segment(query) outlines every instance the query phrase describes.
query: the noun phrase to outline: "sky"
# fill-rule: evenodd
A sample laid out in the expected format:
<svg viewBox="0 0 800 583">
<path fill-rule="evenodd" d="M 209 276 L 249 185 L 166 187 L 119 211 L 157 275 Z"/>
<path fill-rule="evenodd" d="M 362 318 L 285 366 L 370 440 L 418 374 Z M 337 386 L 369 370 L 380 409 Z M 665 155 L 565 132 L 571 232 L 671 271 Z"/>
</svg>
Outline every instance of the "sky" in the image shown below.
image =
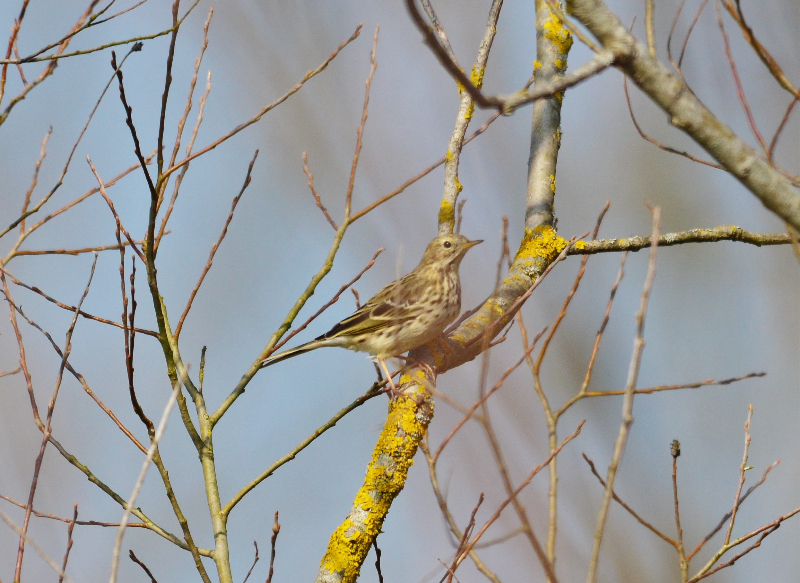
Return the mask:
<svg viewBox="0 0 800 583">
<path fill-rule="evenodd" d="M 194 149 L 208 145 L 284 94 L 363 23 L 362 33 L 319 75 L 256 123 L 190 165 L 158 256 L 160 289 L 174 326 L 216 242 L 257 148 L 251 179 L 186 322 L 179 346 L 194 378 L 206 345 L 204 393 L 212 407 L 220 403 L 251 364 L 327 256 L 334 233 L 309 192 L 302 157 L 304 151 L 323 203 L 337 222 L 342 217 L 375 28 L 380 25 L 377 63 L 352 202 L 356 211 L 391 191 L 444 155 L 458 108 L 457 87 L 422 43 L 401 2 L 201 2 L 179 30 L 165 126 L 170 152 L 211 5 L 215 9 L 183 145 L 185 149 L 209 70 L 212 84 Z M 681 440 L 678 481 L 686 546 L 693 547 L 730 508 L 736 490 L 749 404 L 754 406 L 746 488 L 777 458 L 782 461 L 741 509 L 733 535 L 742 535 L 800 505 L 800 269 L 791 248 L 722 243 L 661 248 L 646 326 L 639 387 L 689 383 L 766 371 L 766 376 L 728 385 L 636 396 L 632 430 L 615 486 L 621 498 L 672 537 L 675 533 L 669 444 Z M 566 92 L 555 207 L 561 237 L 583 236 L 610 200 L 600 238 L 650 234 L 648 203 L 661 207 L 663 233 L 733 224 L 760 234 L 784 231 L 784 225 L 726 173 L 665 152 L 639 137 L 628 113 L 620 72 L 610 70 Z M 349 511 L 387 412 L 382 396 L 355 410 L 246 497 L 232 513 L 229 526 L 234 579 L 243 580 L 252 563 L 255 539 L 261 556 L 250 580 L 266 579 L 273 512 L 281 512 L 274 582 L 313 579 L 330 535 Z M 371 386 L 375 369 L 363 354 L 324 348 L 261 371 L 214 431 L 221 496 L 226 500 Z M 32 200 L 38 200 L 56 183 L 72 146 L 111 74 L 110 49 L 61 61 L 54 74 L 17 106 L 0 129 L 0 229 L 18 217 L 45 134 L 53 128 Z M 463 307 L 475 307 L 492 291 L 500 252 L 502 217 L 508 216 L 511 251 L 522 237 L 531 109 L 527 107 L 499 120 L 463 150 L 459 176 L 464 188 L 463 235 L 487 241 L 469 252 L 462 265 Z M 297 318 L 304 322 L 384 248 L 375 265 L 355 284 L 362 300 L 414 267 L 435 232 L 444 172 L 439 168 L 349 228 L 331 270 Z M 602 472 L 609 462 L 620 421 L 621 397 L 584 399 L 558 425 L 563 438 L 585 419 L 584 432 L 559 455 L 559 523 L 556 567 L 560 581 L 584 581 L 602 489 L 580 455 L 584 451 Z M 425 461 L 418 453 L 405 489 L 394 503 L 379 540 L 386 581 L 437 581 L 455 551 L 431 489 Z M 621 260 L 619 254 L 594 256 L 542 365 L 542 388 L 558 406 L 579 389 Z M 53 418 L 54 436 L 123 497 L 132 490 L 143 456 L 70 377 L 65 377 Z M 136 162 L 115 83 L 101 102 L 60 189 L 42 212 L 52 212 L 97 185 L 85 157 L 89 156 L 105 182 Z M 525 365 L 512 373 L 489 407 L 513 480 L 518 484 L 548 453 L 546 424 Z M 486 495 L 477 523 L 487 520 L 505 497 L 487 438 L 473 421 L 453 440 L 438 465 L 451 510 L 462 528 L 482 491 Z M 711 4 L 699 17 L 683 62 L 683 74 L 697 96 L 749 143 L 756 144 L 739 102 Z M 130 407 L 121 330 L 80 318 L 74 333 L 70 361 L 99 396 L 142 441 L 147 435 Z M 599 581 L 676 581 L 679 575 L 675 551 L 615 505 L 611 509 L 601 560 Z M 40 444 L 22 374 L 0 377 L 0 494 L 25 501 Z M 593 390 L 624 389 L 648 256 L 641 252 L 629 255 L 592 376 Z M 486 92 L 508 94 L 523 86 L 531 74 L 535 52 L 533 2 L 505 2 L 485 78 Z M 123 510 L 49 447 L 45 454 L 34 508 L 67 517 L 77 503 L 81 519 L 118 522 Z M 125 88 L 144 152 L 155 149 L 169 40 L 164 36 L 146 42 L 124 65 Z M 175 411 L 163 440 L 163 456 L 198 545 L 213 546 L 199 460 Z M 31 235 L 22 250 L 72 249 L 114 244 L 114 220 L 103 199 L 96 194 Z M 758 127 L 771 138 L 789 103 L 790 95 L 776 85 L 729 18 L 725 20 L 734 55 Z M 6 266 L 13 275 L 70 305 L 77 302 L 88 280 L 92 256 L 18 256 Z M 718 580 L 791 582 L 800 570 L 798 518 L 794 518 Z M 126 554 L 132 548 L 161 582 L 198 580 L 189 555 L 151 532 L 131 528 L 124 537 L 120 581 L 147 580 Z M 800 77 L 797 3 L 783 0 L 751 17 L 753 29 L 796 83 Z M 70 49 L 84 49 L 169 28 L 169 2 L 150 0 L 139 8 L 75 37 Z M 19 53 L 27 55 L 64 34 L 83 8 L 82 4 L 32 0 L 19 34 Z M 74 581 L 107 581 L 116 528 L 78 526 L 67 572 Z M 488 1 L 434 2 L 460 63 L 472 63 L 484 28 Z M 531 336 L 553 323 L 573 283 L 581 261 L 573 256 L 555 268 L 522 309 Z M 138 397 L 151 418 L 158 418 L 171 389 L 156 340 L 138 334 L 134 362 Z M 116 321 L 121 317 L 119 252 L 102 251 L 83 310 Z M 479 551 L 502 581 L 544 580 L 542 571 L 524 536 Z M 23 323 L 21 328 L 39 410 L 45 411 L 61 362 L 41 333 Z M 138 169 L 107 191 L 128 231 L 139 240 L 146 226 L 149 194 Z M 667 145 L 704 156 L 642 93 L 631 90 L 632 107 L 642 130 Z M 10 291 L 24 310 L 62 346 L 72 314 L 13 284 Z M 479 395 L 481 359 L 440 376 L 437 389 L 467 406 Z M 180 530 L 152 467 L 137 505 L 172 533 Z M 29 535 L 60 563 L 66 543 L 66 525 L 35 517 Z M 541 539 L 546 531 L 547 477 L 541 473 L 521 496 Z M 515 327 L 489 357 L 489 387 L 523 354 Z M 309 341 L 352 312 L 356 305 L 349 291 L 292 342 Z M 799 171 L 800 123 L 795 115 L 782 135 L 775 159 L 791 171 Z M 429 431 L 431 444 L 439 444 L 462 416 L 441 398 Z M 16 368 L 19 357 L 14 331 L 5 315 L 0 321 L 0 372 Z M 137 261 L 137 326 L 156 328 L 142 264 Z M 0 525 L 0 581 L 12 581 L 17 535 Z M 656 15 L 659 56 L 666 63 L 666 40 L 678 2 L 658 2 Z M 643 39 L 643 3 L 615 2 L 611 8 Z M 52 569 L 28 547 L 22 580 L 52 580 Z M 520 525 L 509 507 L 486 537 L 501 537 Z M 690 1 L 676 28 L 675 54 L 700 3 Z M 0 29 L 10 30 L 20 2 L 0 2 Z M 572 68 L 592 56 L 577 40 L 568 60 Z M 691 565 L 695 572 L 722 542 L 719 534 Z M 5 102 L 21 88 L 18 73 L 10 68 Z M 458 570 L 461 582 L 482 580 L 470 563 Z M 0 499 L 0 509 L 21 524 L 23 511 Z M 364 564 L 362 580 L 377 580 L 372 554 Z M 469 131 L 478 128 L 492 113 L 478 110 Z M 12 232 L 0 241 L 3 258 L 14 243 Z M 32 79 L 42 67 L 32 64 L 24 73 Z"/>
</svg>

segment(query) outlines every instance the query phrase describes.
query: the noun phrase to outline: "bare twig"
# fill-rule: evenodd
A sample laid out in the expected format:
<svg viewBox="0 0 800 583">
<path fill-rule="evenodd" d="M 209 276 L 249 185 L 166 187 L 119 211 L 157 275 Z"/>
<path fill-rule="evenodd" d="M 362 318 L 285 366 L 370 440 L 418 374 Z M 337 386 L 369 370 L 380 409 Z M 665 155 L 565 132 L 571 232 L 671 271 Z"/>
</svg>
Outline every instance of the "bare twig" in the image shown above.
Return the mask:
<svg viewBox="0 0 800 583">
<path fill-rule="evenodd" d="M 686 556 L 684 543 L 683 532 L 681 525 L 679 503 L 677 476 L 677 459 L 680 455 L 680 442 L 677 440 L 673 440 L 671 445 L 672 465 L 672 479 L 674 508 L 677 536 L 677 543 L 676 547 L 678 554 L 681 577 L 681 581 L 685 582 L 688 578 L 688 569 L 689 565 Z"/>
<path fill-rule="evenodd" d="M 130 234 L 123 226 L 111 200 L 105 192 L 105 186 L 93 164 L 89 156 L 87 154 L 87 161 L 99 185 L 100 192 L 109 207 L 114 218 L 118 229 L 123 233 L 133 249 L 143 262 L 145 261 L 143 254 L 138 248 Z M 143 157 L 141 163 L 141 164 L 145 164 Z M 144 167 L 146 173 L 146 164 Z"/>
<path fill-rule="evenodd" d="M 72 348 L 71 340 L 78 317 L 78 312 L 89 291 L 94 274 L 98 256 L 95 254 L 87 283 L 79 301 L 66 335 L 62 358 L 53 392 L 49 401 L 44 424 L 36 423 L 43 435 L 40 449 L 35 462 L 24 520 L 20 532 L 20 538 L 18 546 L 14 580 L 20 582 L 24 551 L 33 503 L 44 454 L 52 432 L 52 419 L 57 399 L 60 389 L 66 362 Z"/>
<path fill-rule="evenodd" d="M 599 562 L 599 556 L 605 525 L 612 496 L 613 483 L 626 445 L 629 429 L 633 422 L 633 400 L 644 347 L 644 327 L 649 299 L 655 275 L 656 244 L 651 247 L 648 269 L 642 293 L 639 312 L 636 316 L 637 328 L 632 357 L 631 357 L 622 410 L 622 420 L 615 443 L 612 458 L 608 468 L 605 490 L 598 515 L 591 557 L 587 577 L 587 583 L 595 583 Z M 652 239 L 657 242 L 660 225 L 660 209 L 656 207 L 651 209 L 653 216 L 652 226 L 653 232 Z"/>
<path fill-rule="evenodd" d="M 73 545 L 73 537 L 72 539 L 73 532 L 78 516 L 78 505 L 75 503 L 73 517 L 69 523 L 67 535 L 68 535 L 66 548 L 61 568 L 62 574 L 59 575 L 59 583 L 63 583 L 64 577 L 63 573 L 65 573 L 68 561 L 69 555 Z"/>
<path fill-rule="evenodd" d="M 155 454 L 158 443 L 161 439 L 164 433 L 169 415 L 176 401 L 177 392 L 180 392 L 183 379 L 179 377 L 178 381 L 175 385 L 168 401 L 165 407 L 158 425 L 156 429 L 146 456 L 132 492 L 125 506 L 125 510 L 123 514 L 117 534 L 112 557 L 111 576 L 110 574 L 109 583 L 114 583 L 116 579 L 120 550 L 125 529 L 136 500 L 143 484 L 146 473 Z"/>
<path fill-rule="evenodd" d="M 313 197 L 314 197 L 316 205 L 321 211 L 331 226 L 336 230 L 338 230 L 338 226 L 328 212 L 325 206 L 322 204 L 320 195 L 317 192 L 313 183 L 313 175 L 308 168 L 307 153 L 303 152 L 302 156 L 303 164 L 303 170 L 308 179 L 308 185 Z"/>
<path fill-rule="evenodd" d="M 738 227 L 725 225 L 709 229 L 695 229 L 674 233 L 667 233 L 659 236 L 657 242 L 659 247 L 668 247 L 682 244 L 727 241 L 739 242 L 759 246 L 783 245 L 791 244 L 791 238 L 789 234 L 785 233 L 763 234 L 750 232 Z M 634 236 L 629 238 L 611 239 L 602 239 L 571 246 L 567 255 L 575 255 L 627 251 L 633 252 L 650 247 L 653 238 L 649 236 Z"/>
<path fill-rule="evenodd" d="M 621 499 L 612 488 L 612 499 L 618 503 L 641 524 L 660 538 L 674 547 L 677 548 L 678 543 L 663 533 L 643 518 Z M 589 465 L 593 475 L 594 475 L 605 489 L 606 483 L 597 470 L 593 461 L 584 453 L 582 453 L 583 458 Z"/>
<path fill-rule="evenodd" d="M 337 292 L 333 297 L 302 324 L 298 327 L 290 332 L 284 339 L 275 345 L 273 351 L 276 351 L 286 344 L 290 339 L 303 330 L 313 321 L 333 304 L 337 302 L 343 292 L 349 288 L 361 278 L 374 264 L 377 258 L 385 249 L 379 248 L 375 253 L 370 261 L 356 276 L 347 283 L 341 286 Z M 357 292 L 353 291 L 358 299 Z"/>
<path fill-rule="evenodd" d="M 274 563 L 276 556 L 276 546 L 277 538 L 281 528 L 279 521 L 279 512 L 276 510 L 272 530 L 270 563 L 268 575 L 265 583 L 271 583 L 274 571 Z"/>
<path fill-rule="evenodd" d="M 199 279 L 192 291 L 174 332 L 174 336 L 177 340 L 179 336 L 184 322 L 192 306 L 193 301 L 197 293 L 212 265 L 214 257 L 227 232 L 227 230 L 231 222 L 237 205 L 251 181 L 251 174 L 259 151 L 257 148 L 247 170 L 246 177 L 238 195 L 234 197 L 229 214 L 217 241 L 210 250 L 208 259 Z"/>
<path fill-rule="evenodd" d="M 317 68 L 308 72 L 297 84 L 282 96 L 272 103 L 263 108 L 259 113 L 249 120 L 241 124 L 220 138 L 216 140 L 209 145 L 193 154 L 187 156 L 180 162 L 172 166 L 163 172 L 162 177 L 165 178 L 188 163 L 192 160 L 212 150 L 222 143 L 261 119 L 264 115 L 285 101 L 295 93 L 309 80 L 324 70 L 338 55 L 347 45 L 359 36 L 361 29 L 360 23 L 355 31 L 347 40 L 343 41 L 335 51 Z"/>
<path fill-rule="evenodd" d="M 726 546 L 729 544 L 737 513 L 740 503 L 741 492 L 745 481 L 745 472 L 750 469 L 747 465 L 749 449 L 751 438 L 749 430 L 753 412 L 753 406 L 749 405 L 747 418 L 744 425 L 745 443 L 743 457 L 740 467 L 740 473 L 738 487 L 734 498 L 734 502 L 731 513 L 730 520 L 723 545 Z"/>
<path fill-rule="evenodd" d="M 135 554 L 132 548 L 129 552 L 129 558 L 134 562 L 140 566 L 145 572 L 150 579 L 151 583 L 158 583 L 149 569 Z"/>
<path fill-rule="evenodd" d="M 253 570 L 259 559 L 259 555 L 257 542 L 253 540 L 254 544 L 255 550 L 254 560 L 243 582 L 244 583 L 248 580 Z"/>
<path fill-rule="evenodd" d="M 728 512 L 720 521 L 687 556 L 687 560 L 691 560 L 714 535 L 722 529 L 731 516 L 731 512 Z M 743 503 L 746 498 L 755 490 L 764 483 L 770 471 L 780 463 L 780 460 L 777 460 L 770 465 L 766 467 L 760 479 L 743 494 L 739 500 L 739 507 Z"/>
</svg>

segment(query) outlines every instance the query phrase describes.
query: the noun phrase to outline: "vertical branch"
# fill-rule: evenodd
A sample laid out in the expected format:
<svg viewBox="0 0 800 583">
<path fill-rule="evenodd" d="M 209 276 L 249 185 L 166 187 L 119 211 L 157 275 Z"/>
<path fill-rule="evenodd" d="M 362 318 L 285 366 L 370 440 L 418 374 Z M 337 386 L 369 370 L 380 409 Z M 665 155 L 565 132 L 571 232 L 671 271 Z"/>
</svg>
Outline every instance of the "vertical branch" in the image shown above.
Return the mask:
<svg viewBox="0 0 800 583">
<path fill-rule="evenodd" d="M 452 233 L 455 226 L 455 215 L 457 200 L 462 188 L 458 178 L 458 172 L 460 156 L 468 126 L 474 113 L 474 102 L 468 91 L 459 85 L 461 98 L 454 130 L 449 142 L 445 158 L 445 172 L 443 196 L 438 217 L 438 234 Z M 503 3 L 503 0 L 493 0 L 490 9 L 486 27 L 470 77 L 472 84 L 479 90 L 482 86 L 484 75 L 490 52 L 497 29 L 497 24 Z M 430 6 L 430 14 L 434 14 L 432 21 L 444 42 L 444 47 L 455 63 L 456 62 L 442 29 L 437 20 L 429 3 L 423 3 L 427 12 Z"/>
<path fill-rule="evenodd" d="M 59 575 L 59 579 L 58 583 L 63 583 L 69 555 L 73 545 L 73 537 L 72 539 L 73 532 L 78 516 L 78 505 L 75 503 L 73 517 L 69 522 L 68 531 L 68 538 L 67 545 L 61 568 L 61 572 Z"/>
<path fill-rule="evenodd" d="M 735 495 L 734 502 L 731 513 L 729 525 L 726 534 L 723 547 L 727 546 L 730 542 L 736 517 L 741 501 L 740 496 L 745 480 L 745 473 L 749 468 L 747 467 L 748 455 L 751 438 L 749 430 L 753 412 L 753 408 L 750 404 L 748 411 L 748 415 L 744 425 L 745 441 L 743 457 L 740 469 L 740 476 L 737 490 Z"/>
<path fill-rule="evenodd" d="M 526 231 L 545 226 L 554 226 L 554 204 L 556 185 L 556 164 L 561 135 L 560 126 L 563 91 L 553 96 L 535 101 L 533 107 L 525 221 Z M 537 57 L 534 66 L 535 73 L 534 90 L 541 85 L 547 85 L 562 76 L 567 66 L 567 57 L 573 42 L 571 33 L 551 8 L 546 0 L 536 0 Z"/>
<path fill-rule="evenodd" d="M 653 244 L 651 248 L 647 273 L 642 293 L 639 311 L 636 316 L 637 328 L 632 357 L 631 357 L 622 410 L 622 418 L 611 461 L 608 468 L 605 489 L 600 509 L 598 513 L 597 522 L 587 579 L 587 583 L 596 583 L 600 548 L 613 491 L 613 485 L 619 464 L 625 448 L 630 427 L 634 421 L 632 416 L 634 395 L 644 347 L 644 327 L 649 299 L 655 275 L 655 263 L 660 223 L 660 210 L 657 206 L 650 209 L 653 215 L 652 228 L 652 238 Z"/>
<path fill-rule="evenodd" d="M 370 60 L 371 66 L 365 84 L 365 95 L 363 104 L 361 121 L 357 129 L 357 140 L 354 154 L 346 197 L 344 216 L 345 223 L 349 219 L 351 212 L 351 204 L 355 178 L 362 145 L 362 141 L 363 133 L 368 116 L 368 108 L 371 86 L 374 75 L 377 68 L 376 55 L 378 41 L 379 25 L 376 25 L 373 42 L 373 47 L 370 56 Z"/>
<path fill-rule="evenodd" d="M 679 565 L 681 573 L 681 581 L 684 583 L 688 580 L 688 562 L 686 556 L 684 544 L 683 531 L 681 526 L 679 500 L 677 478 L 677 458 L 681 455 L 680 442 L 676 439 L 671 443 L 672 469 L 672 479 L 674 506 L 677 535 L 677 543 L 676 548 L 679 558 Z"/>
</svg>

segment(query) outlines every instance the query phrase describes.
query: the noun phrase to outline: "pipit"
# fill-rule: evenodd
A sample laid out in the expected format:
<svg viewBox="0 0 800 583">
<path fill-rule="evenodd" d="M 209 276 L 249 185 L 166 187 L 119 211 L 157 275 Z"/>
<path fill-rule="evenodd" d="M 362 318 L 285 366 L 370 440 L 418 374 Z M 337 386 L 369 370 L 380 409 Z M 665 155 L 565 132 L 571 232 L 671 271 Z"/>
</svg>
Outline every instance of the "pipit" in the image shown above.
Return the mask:
<svg viewBox="0 0 800 583">
<path fill-rule="evenodd" d="M 271 356 L 262 361 L 262 368 L 318 348 L 332 346 L 370 353 L 377 360 L 385 374 L 393 393 L 397 393 L 385 361 L 426 344 L 444 331 L 446 327 L 459 316 L 461 305 L 461 292 L 459 276 L 459 266 L 467 250 L 483 241 L 471 241 L 459 234 L 445 234 L 437 237 L 429 243 L 418 266 L 405 276 L 385 286 L 352 315 L 338 323 L 328 332 L 309 342 L 292 349 Z"/>
</svg>

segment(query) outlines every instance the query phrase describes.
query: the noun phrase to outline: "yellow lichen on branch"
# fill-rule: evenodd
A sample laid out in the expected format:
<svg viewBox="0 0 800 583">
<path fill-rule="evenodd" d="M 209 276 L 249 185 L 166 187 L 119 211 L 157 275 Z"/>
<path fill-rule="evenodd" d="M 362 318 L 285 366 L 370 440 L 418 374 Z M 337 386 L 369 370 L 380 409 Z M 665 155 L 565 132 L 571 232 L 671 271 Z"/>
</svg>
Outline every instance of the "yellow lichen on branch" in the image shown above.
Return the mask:
<svg viewBox="0 0 800 583">
<path fill-rule="evenodd" d="M 317 581 L 350 583 L 356 581 L 362 564 L 369 550 L 379 533 L 393 501 L 403 488 L 419 444 L 433 416 L 433 405 L 431 383 L 422 371 L 418 370 L 412 374 L 404 374 L 400 381 L 404 389 L 404 396 L 390 402 L 387 419 L 374 450 L 363 484 L 356 496 L 350 514 L 331 536 L 327 551 L 322 560 Z"/>
</svg>

